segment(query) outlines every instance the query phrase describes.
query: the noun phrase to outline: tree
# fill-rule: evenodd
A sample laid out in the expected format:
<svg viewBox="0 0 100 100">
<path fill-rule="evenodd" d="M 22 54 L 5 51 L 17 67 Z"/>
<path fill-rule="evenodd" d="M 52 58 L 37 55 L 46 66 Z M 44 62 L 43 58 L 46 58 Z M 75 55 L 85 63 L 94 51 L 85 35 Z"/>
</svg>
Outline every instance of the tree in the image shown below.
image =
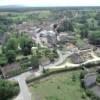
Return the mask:
<svg viewBox="0 0 100 100">
<path fill-rule="evenodd" d="M 82 38 L 87 38 L 88 36 L 88 28 L 87 24 L 85 24 L 81 26 L 80 29 L 80 34 Z"/>
<path fill-rule="evenodd" d="M 6 54 L 0 54 L 0 65 L 3 66 L 6 64 L 7 64 L 8 61 L 5 55 Z"/>
<path fill-rule="evenodd" d="M 72 81 L 75 82 L 76 81 L 76 77 L 74 73 L 72 76 Z"/>
<path fill-rule="evenodd" d="M 52 50 L 46 49 L 44 53 L 45 53 L 45 56 L 49 58 L 51 62 L 53 62 L 55 57 L 55 53 L 54 55 L 55 50 L 54 53 Z"/>
<path fill-rule="evenodd" d="M 18 88 L 14 86 L 15 85 L 10 82 L 9 81 L 0 79 L 0 100 L 9 100 L 14 96 L 18 94 L 19 90 Z"/>
<path fill-rule="evenodd" d="M 84 79 L 84 78 L 86 74 L 86 72 L 85 71 L 81 71 L 80 75 L 80 79 Z"/>
<path fill-rule="evenodd" d="M 96 30 L 98 28 L 98 24 L 96 20 L 92 18 L 88 19 L 87 23 L 88 21 L 88 28 L 91 30 Z"/>
<path fill-rule="evenodd" d="M 100 75 L 98 73 L 96 80 L 99 84 L 100 82 Z"/>
<path fill-rule="evenodd" d="M 45 49 L 44 53 L 46 57 L 49 57 L 51 52 L 49 49 Z"/>
<path fill-rule="evenodd" d="M 80 15 L 82 16 L 78 19 L 79 21 L 79 23 L 83 24 L 87 23 L 86 18 L 87 20 L 87 16 L 83 13 L 83 15 Z"/>
<path fill-rule="evenodd" d="M 59 25 L 58 24 L 59 28 L 58 26 L 57 30 L 58 34 L 60 32 L 69 31 L 73 31 L 74 30 L 72 22 L 70 19 L 65 19 L 67 18 L 63 19 Z"/>
<path fill-rule="evenodd" d="M 95 17 L 96 20 L 100 20 L 100 13 L 98 12 Z"/>
<path fill-rule="evenodd" d="M 16 54 L 14 50 L 9 50 L 6 52 L 6 56 L 8 60 L 8 63 L 11 63 L 15 61 L 16 59 Z"/>
<path fill-rule="evenodd" d="M 38 47 L 38 50 L 36 50 L 36 55 L 39 59 L 40 58 L 42 57 L 42 53 Z"/>
<path fill-rule="evenodd" d="M 35 55 L 33 55 L 31 59 L 31 64 L 33 69 L 35 69 L 39 67 L 39 58 Z"/>
<path fill-rule="evenodd" d="M 100 45 L 100 31 L 94 31 L 90 32 L 88 37 L 90 42 L 91 43 L 96 45 Z"/>
<path fill-rule="evenodd" d="M 6 50 L 15 50 L 16 51 L 18 47 L 18 43 L 16 38 L 11 38 L 6 42 L 8 43 L 4 46 L 6 46 Z"/>
<path fill-rule="evenodd" d="M 55 48 L 52 52 L 53 52 L 54 56 L 54 58 L 58 58 L 59 56 Z"/>
<path fill-rule="evenodd" d="M 23 54 L 26 55 L 33 53 L 31 51 L 31 49 L 33 45 L 33 43 L 31 39 L 25 36 L 22 36 L 20 39 L 20 46 Z"/>
</svg>

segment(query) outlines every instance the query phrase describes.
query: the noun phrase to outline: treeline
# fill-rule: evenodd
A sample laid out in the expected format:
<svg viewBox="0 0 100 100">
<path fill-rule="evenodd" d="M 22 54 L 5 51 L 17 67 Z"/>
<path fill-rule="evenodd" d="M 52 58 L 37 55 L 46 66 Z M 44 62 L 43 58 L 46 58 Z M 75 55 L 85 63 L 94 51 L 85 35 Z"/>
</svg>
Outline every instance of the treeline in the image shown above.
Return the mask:
<svg viewBox="0 0 100 100">
<path fill-rule="evenodd" d="M 78 11 L 76 10 L 81 11 L 100 11 L 100 7 L 92 6 L 94 7 L 90 6 L 92 7 L 85 6 L 87 7 L 80 7 L 82 6 L 78 7 L 30 7 L 16 6 L 4 6 L 0 7 L 0 12 L 21 12 L 34 11 L 38 11 L 42 10 L 40 11 L 45 10 L 58 11 L 64 10 L 71 11 Z"/>
</svg>

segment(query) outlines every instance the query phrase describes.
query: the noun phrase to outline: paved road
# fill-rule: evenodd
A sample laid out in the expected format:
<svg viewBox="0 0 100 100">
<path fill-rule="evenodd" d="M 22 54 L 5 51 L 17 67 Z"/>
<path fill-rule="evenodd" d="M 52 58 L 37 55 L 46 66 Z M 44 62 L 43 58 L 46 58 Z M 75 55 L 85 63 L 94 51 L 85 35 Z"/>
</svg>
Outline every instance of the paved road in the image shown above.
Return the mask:
<svg viewBox="0 0 100 100">
<path fill-rule="evenodd" d="M 18 76 L 12 78 L 9 80 L 14 80 L 18 81 L 20 88 L 20 92 L 17 98 L 13 100 L 31 100 L 31 95 L 30 91 L 29 91 L 26 83 L 25 80 L 28 76 L 32 75 L 33 74 L 29 71 L 30 72 L 26 72 Z"/>
<path fill-rule="evenodd" d="M 20 88 L 21 93 L 19 94 L 21 95 L 17 96 L 19 97 L 14 100 L 31 100 L 31 95 L 29 91 L 26 83 L 24 78 L 20 76 L 20 77 L 17 78 Z"/>
</svg>

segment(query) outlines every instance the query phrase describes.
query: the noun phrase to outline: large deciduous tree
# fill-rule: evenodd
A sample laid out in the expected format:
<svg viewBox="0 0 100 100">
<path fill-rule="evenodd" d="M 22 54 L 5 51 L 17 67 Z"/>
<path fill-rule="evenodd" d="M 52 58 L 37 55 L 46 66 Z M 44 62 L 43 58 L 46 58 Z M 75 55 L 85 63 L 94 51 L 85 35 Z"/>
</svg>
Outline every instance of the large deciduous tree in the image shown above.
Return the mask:
<svg viewBox="0 0 100 100">
<path fill-rule="evenodd" d="M 9 50 L 6 52 L 6 56 L 8 60 L 8 63 L 11 63 L 15 61 L 16 59 L 16 54 L 14 50 Z"/>
<path fill-rule="evenodd" d="M 63 19 L 59 25 L 58 24 L 57 30 L 58 34 L 60 32 L 69 31 L 73 31 L 74 30 L 72 22 L 70 19 Z"/>
<path fill-rule="evenodd" d="M 31 49 L 33 45 L 33 43 L 31 39 L 25 36 L 22 36 L 20 39 L 20 46 L 23 54 L 26 55 L 31 54 Z"/>
<path fill-rule="evenodd" d="M 31 64 L 33 69 L 37 69 L 39 66 L 39 60 L 38 56 L 34 55 L 33 55 L 31 59 Z"/>
<path fill-rule="evenodd" d="M 18 47 L 18 43 L 16 38 L 11 38 L 7 41 L 6 48 L 8 50 L 15 50 L 16 51 Z"/>
<path fill-rule="evenodd" d="M 88 37 L 90 42 L 91 43 L 96 45 L 100 45 L 100 31 L 94 31 L 90 32 Z"/>
<path fill-rule="evenodd" d="M 18 94 L 19 89 L 16 87 L 13 86 L 15 85 L 10 82 L 5 80 L 0 79 L 0 100 L 11 100 L 11 98 L 17 94 Z"/>
</svg>

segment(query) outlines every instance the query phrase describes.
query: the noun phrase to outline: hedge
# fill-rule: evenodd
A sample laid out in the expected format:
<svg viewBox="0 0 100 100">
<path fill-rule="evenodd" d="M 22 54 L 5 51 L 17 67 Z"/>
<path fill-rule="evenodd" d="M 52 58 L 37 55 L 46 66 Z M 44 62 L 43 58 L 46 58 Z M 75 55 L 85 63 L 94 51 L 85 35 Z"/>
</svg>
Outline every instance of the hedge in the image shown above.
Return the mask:
<svg viewBox="0 0 100 100">
<path fill-rule="evenodd" d="M 56 74 L 64 72 L 71 71 L 80 70 L 82 68 L 80 67 L 75 67 L 69 68 L 65 67 L 65 68 L 56 69 L 51 71 L 50 70 L 43 74 L 39 76 L 35 77 L 34 76 L 27 79 L 26 78 L 26 83 L 30 83 L 34 81 L 39 80 L 43 78 L 47 77 L 53 74 Z"/>
<path fill-rule="evenodd" d="M 89 68 L 100 65 L 100 61 L 94 61 L 86 64 L 82 64 L 82 66 L 84 66 L 88 68 Z"/>
<path fill-rule="evenodd" d="M 76 67 L 72 67 L 68 68 L 67 66 L 64 68 L 57 69 L 50 71 L 47 73 L 41 75 L 37 77 L 31 77 L 31 78 L 26 80 L 27 83 L 29 83 L 33 81 L 41 79 L 49 76 L 53 74 L 57 74 L 61 72 L 72 71 L 80 69 L 82 69 L 82 66 L 84 66 L 88 68 L 94 67 L 95 66 L 100 65 L 100 61 L 95 61 L 95 62 L 84 64 L 79 65 L 81 66 Z"/>
<path fill-rule="evenodd" d="M 100 100 L 100 96 L 99 98 L 96 94 L 95 96 L 95 92 L 94 94 L 91 90 L 87 89 L 85 89 L 86 95 L 90 98 L 92 99 L 90 100 Z"/>
</svg>

